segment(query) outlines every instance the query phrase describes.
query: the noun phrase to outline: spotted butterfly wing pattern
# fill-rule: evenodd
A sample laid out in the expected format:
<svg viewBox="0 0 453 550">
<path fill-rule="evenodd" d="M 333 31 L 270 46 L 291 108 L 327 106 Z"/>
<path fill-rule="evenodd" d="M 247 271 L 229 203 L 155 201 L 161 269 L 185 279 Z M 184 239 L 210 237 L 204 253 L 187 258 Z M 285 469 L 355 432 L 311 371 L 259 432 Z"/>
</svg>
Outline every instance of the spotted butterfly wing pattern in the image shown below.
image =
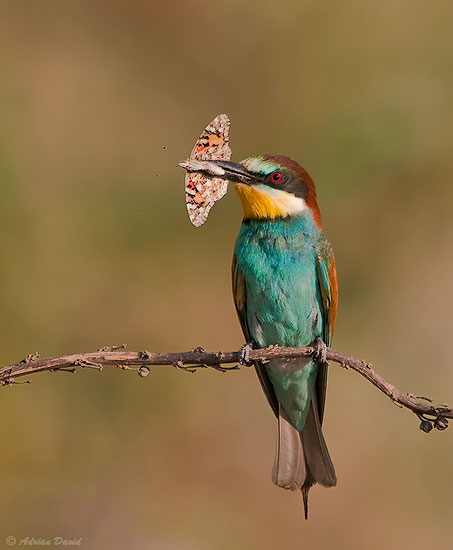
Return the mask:
<svg viewBox="0 0 453 550">
<path fill-rule="evenodd" d="M 212 206 L 226 194 L 229 181 L 216 177 L 210 178 L 199 172 L 193 172 L 187 171 L 185 181 L 186 203 L 190 220 L 197 227 L 201 226 L 206 221 Z M 229 160 L 231 156 L 231 150 L 229 146 L 229 140 L 230 118 L 225 114 L 220 114 L 208 124 L 193 148 L 189 160 Z"/>
</svg>

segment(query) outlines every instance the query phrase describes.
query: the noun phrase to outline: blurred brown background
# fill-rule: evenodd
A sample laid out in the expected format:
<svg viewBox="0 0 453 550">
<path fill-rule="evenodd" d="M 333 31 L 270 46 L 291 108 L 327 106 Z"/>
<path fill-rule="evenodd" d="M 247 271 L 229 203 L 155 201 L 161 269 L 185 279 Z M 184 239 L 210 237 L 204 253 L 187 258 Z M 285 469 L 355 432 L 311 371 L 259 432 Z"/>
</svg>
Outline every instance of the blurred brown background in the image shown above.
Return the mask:
<svg viewBox="0 0 453 550">
<path fill-rule="evenodd" d="M 379 371 L 402 389 L 453 401 L 453 377 L 448 349 L 451 332 L 453 258 L 452 187 L 453 5 L 448 1 L 320 2 L 294 0 L 211 3 L 195 1 L 27 1 L 1 1 L 0 34 L 0 298 L 1 364 L 12 362 L 31 352 L 55 355 L 126 342 L 131 350 L 235 349 L 243 342 L 230 297 L 229 266 L 233 243 L 241 221 L 239 202 L 232 192 L 214 209 L 206 226 L 196 231 L 185 213 L 182 172 L 163 144 L 179 158 L 185 158 L 205 124 L 222 111 L 232 117 L 233 160 L 259 153 L 280 152 L 294 156 L 316 179 L 326 232 L 336 251 L 342 295 L 334 345 L 373 362 Z M 331 366 L 325 431 L 339 479 L 338 488 L 312 490 L 310 521 L 303 522 L 301 496 L 283 492 L 270 483 L 276 425 L 251 369 L 225 375 L 210 371 L 191 375 L 168 368 L 155 368 L 147 379 L 113 369 L 36 375 L 31 384 L 1 389 L 1 494 L 0 546 L 7 537 L 83 537 L 83 549 L 243 549 L 258 548 L 415 549 L 451 545 L 453 432 L 422 434 L 412 414 L 398 409 L 356 374 Z"/>
</svg>

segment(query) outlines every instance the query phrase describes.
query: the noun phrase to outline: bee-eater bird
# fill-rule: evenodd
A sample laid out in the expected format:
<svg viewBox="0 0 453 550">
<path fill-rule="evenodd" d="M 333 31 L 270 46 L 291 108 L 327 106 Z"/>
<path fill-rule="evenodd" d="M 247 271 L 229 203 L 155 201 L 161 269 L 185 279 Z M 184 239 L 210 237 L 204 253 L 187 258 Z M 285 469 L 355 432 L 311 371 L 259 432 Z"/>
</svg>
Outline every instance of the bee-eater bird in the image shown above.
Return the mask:
<svg viewBox="0 0 453 550">
<path fill-rule="evenodd" d="M 328 488 L 336 484 L 336 476 L 321 429 L 326 395 L 327 369 L 324 344 L 330 346 L 336 316 L 338 292 L 335 262 L 331 246 L 323 234 L 314 183 L 308 173 L 291 158 L 279 155 L 267 155 L 249 158 L 239 163 L 227 161 L 210 161 L 224 178 L 234 183 L 243 207 L 244 219 L 235 245 L 232 269 L 234 301 L 246 341 L 260 348 L 275 344 L 292 347 L 315 346 L 319 353 L 316 358 L 277 359 L 254 365 L 269 403 L 278 419 L 278 436 L 272 478 L 275 484 L 286 489 L 302 491 L 306 518 L 308 513 L 308 491 L 316 482 Z"/>
</svg>

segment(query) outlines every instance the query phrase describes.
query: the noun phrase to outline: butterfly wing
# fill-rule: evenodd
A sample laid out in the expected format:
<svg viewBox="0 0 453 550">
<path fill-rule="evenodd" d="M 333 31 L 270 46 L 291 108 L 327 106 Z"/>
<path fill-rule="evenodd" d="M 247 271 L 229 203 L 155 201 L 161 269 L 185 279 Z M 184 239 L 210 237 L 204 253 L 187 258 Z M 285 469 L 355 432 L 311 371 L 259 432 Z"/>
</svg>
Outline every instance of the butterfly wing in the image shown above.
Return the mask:
<svg viewBox="0 0 453 550">
<path fill-rule="evenodd" d="M 227 193 L 228 181 L 220 178 L 209 178 L 198 172 L 187 172 L 185 180 L 186 204 L 190 220 L 194 225 L 198 227 L 204 224 L 213 205 Z M 230 118 L 225 114 L 221 114 L 209 123 L 195 144 L 190 156 L 189 160 L 229 160 L 231 157 L 231 150 L 229 146 L 229 140 Z"/>
</svg>

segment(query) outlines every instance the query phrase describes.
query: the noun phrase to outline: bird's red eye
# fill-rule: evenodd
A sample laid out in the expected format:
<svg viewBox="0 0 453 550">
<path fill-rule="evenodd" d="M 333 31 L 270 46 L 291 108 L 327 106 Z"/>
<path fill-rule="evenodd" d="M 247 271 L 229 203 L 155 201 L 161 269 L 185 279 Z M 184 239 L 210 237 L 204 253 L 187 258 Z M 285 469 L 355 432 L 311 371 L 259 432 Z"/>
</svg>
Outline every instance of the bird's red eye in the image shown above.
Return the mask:
<svg viewBox="0 0 453 550">
<path fill-rule="evenodd" d="M 276 171 L 271 174 L 271 179 L 273 183 L 278 183 L 282 181 L 282 174 L 278 171 Z"/>
</svg>

